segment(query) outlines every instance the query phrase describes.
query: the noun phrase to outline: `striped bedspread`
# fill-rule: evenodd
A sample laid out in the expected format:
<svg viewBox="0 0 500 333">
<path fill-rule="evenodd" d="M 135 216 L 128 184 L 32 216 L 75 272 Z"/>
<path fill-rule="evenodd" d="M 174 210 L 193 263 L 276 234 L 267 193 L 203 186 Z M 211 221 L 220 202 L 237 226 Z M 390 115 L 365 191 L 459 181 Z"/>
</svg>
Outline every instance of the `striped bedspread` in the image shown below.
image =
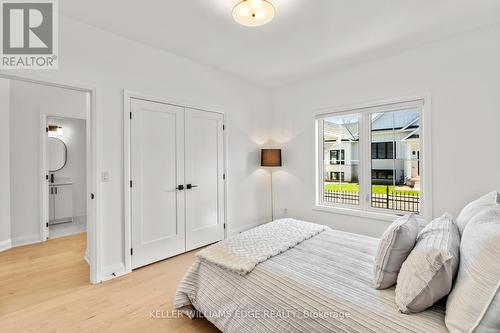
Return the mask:
<svg viewBox="0 0 500 333">
<path fill-rule="evenodd" d="M 444 321 L 444 305 L 437 305 L 422 313 L 409 315 L 402 314 L 397 311 L 394 301 L 394 288 L 383 290 L 376 290 L 372 287 L 373 275 L 372 263 L 378 239 L 338 231 L 328 230 L 256 266 L 253 271 L 246 275 L 239 275 L 197 257 L 194 263 L 178 286 L 174 307 L 181 310 L 191 317 L 201 313 L 218 328 L 224 332 L 401 332 L 420 332 L 425 333 L 446 332 Z"/>
</svg>

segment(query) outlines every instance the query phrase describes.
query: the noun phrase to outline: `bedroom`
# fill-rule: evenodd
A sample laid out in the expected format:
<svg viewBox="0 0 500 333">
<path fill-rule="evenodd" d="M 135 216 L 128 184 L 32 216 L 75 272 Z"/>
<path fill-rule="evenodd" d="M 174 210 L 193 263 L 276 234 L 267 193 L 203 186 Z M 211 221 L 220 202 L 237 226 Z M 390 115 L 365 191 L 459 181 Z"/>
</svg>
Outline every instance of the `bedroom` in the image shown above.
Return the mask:
<svg viewBox="0 0 500 333">
<path fill-rule="evenodd" d="M 273 20 L 257 28 L 240 25 L 233 17 L 233 7 L 240 2 L 223 0 L 154 2 L 108 1 L 79 1 L 63 0 L 58 2 L 58 67 L 44 70 L 1 69 L 0 76 L 5 79 L 22 80 L 75 89 L 89 93 L 92 108 L 88 123 L 91 141 L 88 195 L 90 204 L 87 219 L 90 268 L 83 259 L 85 253 L 76 253 L 71 268 L 87 274 L 63 285 L 47 283 L 63 273 L 51 270 L 30 280 L 31 289 L 12 282 L 30 271 L 16 271 L 8 262 L 30 267 L 29 252 L 49 242 L 8 249 L 0 253 L 2 289 L 0 322 L 12 331 L 26 331 L 36 329 L 78 331 L 187 329 L 195 332 L 215 328 L 205 320 L 151 318 L 151 311 L 159 311 L 157 318 L 170 316 L 178 283 L 195 258 L 196 250 L 132 271 L 137 250 L 131 255 L 133 217 L 130 212 L 134 187 L 130 191 L 130 175 L 133 164 L 130 127 L 128 101 L 137 99 L 223 114 L 223 159 L 210 160 L 199 172 L 210 170 L 209 165 L 223 171 L 210 186 L 224 189 L 195 207 L 214 208 L 214 196 L 224 207 L 215 214 L 217 223 L 215 239 L 234 235 L 278 218 L 293 218 L 368 237 L 380 238 L 400 212 L 373 212 L 365 197 L 379 195 L 413 193 L 418 183 L 422 201 L 420 214 L 426 223 L 448 212 L 456 219 L 466 204 L 500 187 L 498 143 L 500 55 L 500 8 L 497 1 L 410 1 L 396 4 L 391 1 L 286 1 L 270 0 L 275 10 Z M 425 100 L 421 112 L 421 174 L 412 174 L 411 167 L 387 167 L 371 170 L 370 121 L 359 108 L 367 108 L 367 112 L 390 111 L 369 109 L 376 106 Z M 318 128 L 323 116 L 361 114 L 358 139 L 364 154 L 347 154 L 347 148 L 332 148 L 332 158 L 321 149 Z M 4 126 L 1 143 L 2 182 L 0 244 L 6 245 L 10 239 L 10 193 L 13 151 L 8 148 L 9 126 Z M 321 188 L 356 194 L 357 208 L 341 202 L 320 202 Z M 261 168 L 261 148 L 281 149 L 282 167 Z M 399 158 L 400 148 L 391 154 L 385 145 L 374 148 L 382 163 Z M 344 125 L 335 138 L 331 144 L 356 146 Z M 348 175 L 347 167 L 359 161 L 357 185 Z M 210 185 L 179 191 L 181 197 L 198 194 Z M 176 185 L 200 185 L 201 179 L 185 179 Z M 148 144 L 137 151 L 154 154 L 156 145 Z M 159 253 L 160 258 L 176 254 L 176 248 Z M 208 152 L 194 145 L 192 156 Z M 187 152 L 183 164 L 199 166 L 204 163 L 190 163 Z M 378 188 L 371 193 L 372 171 Z M 335 173 L 320 177 L 324 170 Z M 187 226 L 176 221 L 178 229 Z M 204 130 L 190 131 L 202 135 Z"/>
</svg>

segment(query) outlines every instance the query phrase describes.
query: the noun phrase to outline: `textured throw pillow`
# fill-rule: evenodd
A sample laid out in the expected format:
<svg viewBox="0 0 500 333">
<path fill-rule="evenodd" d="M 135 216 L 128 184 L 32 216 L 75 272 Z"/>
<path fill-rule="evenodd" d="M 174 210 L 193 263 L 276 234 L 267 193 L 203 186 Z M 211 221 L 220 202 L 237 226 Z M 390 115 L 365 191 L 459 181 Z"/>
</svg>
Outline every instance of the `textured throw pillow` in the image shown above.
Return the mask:
<svg viewBox="0 0 500 333">
<path fill-rule="evenodd" d="M 474 216 L 482 211 L 487 208 L 496 208 L 500 203 L 500 195 L 497 191 L 493 191 L 483 196 L 476 200 L 471 202 L 463 208 L 456 220 L 457 225 L 461 234 L 463 234 L 466 225 Z"/>
<path fill-rule="evenodd" d="M 454 278 L 458 270 L 459 262 L 460 235 L 457 227 L 453 222 L 452 216 L 447 213 L 434 220 L 423 229 L 418 236 L 417 243 L 402 266 L 397 279 L 396 292 L 396 303 L 400 311 L 404 313 L 414 313 L 423 311 L 431 306 L 450 292 Z"/>
<path fill-rule="evenodd" d="M 419 225 L 416 218 L 413 214 L 409 214 L 395 220 L 384 233 L 379 243 L 377 253 L 374 262 L 374 287 L 377 289 L 383 289 L 388 288 L 395 284 L 401 266 L 414 246 L 419 232 Z"/>
<path fill-rule="evenodd" d="M 464 332 L 487 333 L 500 332 L 500 293 L 499 289 L 500 283 L 500 208 L 489 208 L 474 216 L 465 228 L 460 246 L 461 256 L 458 275 L 453 289 L 447 300 L 445 323 L 450 333 Z"/>
</svg>

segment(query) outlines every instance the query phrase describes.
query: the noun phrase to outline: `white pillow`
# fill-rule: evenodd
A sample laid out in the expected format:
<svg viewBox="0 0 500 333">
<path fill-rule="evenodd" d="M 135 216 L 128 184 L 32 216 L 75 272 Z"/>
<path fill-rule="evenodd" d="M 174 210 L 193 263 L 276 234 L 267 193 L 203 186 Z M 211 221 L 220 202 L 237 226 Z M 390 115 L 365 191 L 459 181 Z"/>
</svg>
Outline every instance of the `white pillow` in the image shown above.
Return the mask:
<svg viewBox="0 0 500 333">
<path fill-rule="evenodd" d="M 416 218 L 413 214 L 409 214 L 395 220 L 384 233 L 379 243 L 377 253 L 374 262 L 374 287 L 377 289 L 383 289 L 388 288 L 395 284 L 401 266 L 414 246 L 419 232 L 419 225 Z"/>
<path fill-rule="evenodd" d="M 500 283 L 500 208 L 489 208 L 473 217 L 464 230 L 460 247 L 461 257 L 458 274 L 454 287 L 447 300 L 445 322 L 450 333 L 464 332 L 487 333 L 500 332 L 500 293 L 499 289 Z"/>
<path fill-rule="evenodd" d="M 396 292 L 396 304 L 402 313 L 414 313 L 424 311 L 449 293 L 459 265 L 460 234 L 450 214 L 446 213 L 430 223 L 420 232 L 415 246 L 402 266 L 397 279 Z"/>
<path fill-rule="evenodd" d="M 467 224 L 474 216 L 482 211 L 487 208 L 493 208 L 497 207 L 500 203 L 500 195 L 497 191 L 493 191 L 476 200 L 471 202 L 463 208 L 456 220 L 457 227 L 458 226 L 461 235 L 462 235 Z"/>
</svg>

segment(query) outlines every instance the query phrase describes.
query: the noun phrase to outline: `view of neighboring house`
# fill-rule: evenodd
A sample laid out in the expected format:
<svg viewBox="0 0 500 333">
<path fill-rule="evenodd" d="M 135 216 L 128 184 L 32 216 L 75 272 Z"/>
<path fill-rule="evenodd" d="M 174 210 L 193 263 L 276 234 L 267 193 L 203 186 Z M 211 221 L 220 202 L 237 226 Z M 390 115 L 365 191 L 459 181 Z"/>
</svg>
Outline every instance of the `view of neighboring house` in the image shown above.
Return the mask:
<svg viewBox="0 0 500 333">
<path fill-rule="evenodd" d="M 372 184 L 405 185 L 418 188 L 419 184 L 420 165 L 419 161 L 420 153 L 420 119 L 418 109 L 408 109 L 402 111 L 378 113 L 371 114 L 371 155 L 372 161 L 371 172 Z M 336 182 L 357 183 L 359 178 L 359 123 L 357 117 L 332 117 L 324 121 L 324 180 L 330 182 Z"/>
</svg>

